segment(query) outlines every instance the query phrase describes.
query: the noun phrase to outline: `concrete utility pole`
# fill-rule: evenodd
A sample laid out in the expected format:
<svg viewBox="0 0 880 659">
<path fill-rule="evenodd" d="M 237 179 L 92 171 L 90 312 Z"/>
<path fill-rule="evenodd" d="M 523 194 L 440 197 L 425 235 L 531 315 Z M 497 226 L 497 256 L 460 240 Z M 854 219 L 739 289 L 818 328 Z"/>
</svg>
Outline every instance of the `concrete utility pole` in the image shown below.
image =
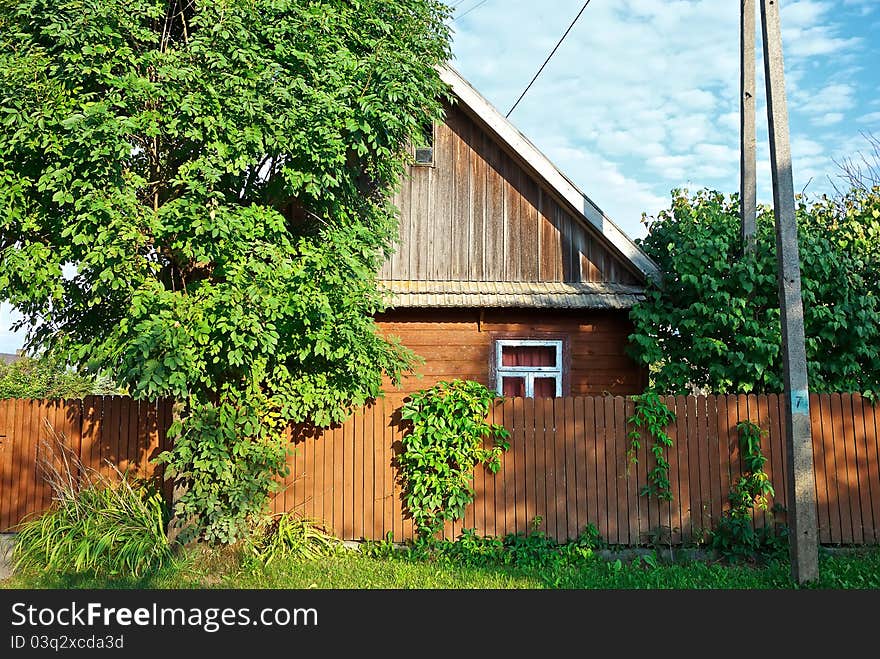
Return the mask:
<svg viewBox="0 0 880 659">
<path fill-rule="evenodd" d="M 788 497 L 791 569 L 792 578 L 799 583 L 816 580 L 818 576 L 818 554 L 817 521 L 809 401 L 797 232 L 782 49 L 778 0 L 761 0 L 762 31 L 775 218 L 779 290 L 781 313 L 786 429 L 786 450 L 788 461 Z"/>
<path fill-rule="evenodd" d="M 756 247 L 756 182 L 755 71 L 756 67 L 755 48 L 756 37 L 755 24 L 755 0 L 741 0 L 741 99 L 741 156 L 740 179 L 740 211 L 743 254 L 754 254 Z"/>
</svg>

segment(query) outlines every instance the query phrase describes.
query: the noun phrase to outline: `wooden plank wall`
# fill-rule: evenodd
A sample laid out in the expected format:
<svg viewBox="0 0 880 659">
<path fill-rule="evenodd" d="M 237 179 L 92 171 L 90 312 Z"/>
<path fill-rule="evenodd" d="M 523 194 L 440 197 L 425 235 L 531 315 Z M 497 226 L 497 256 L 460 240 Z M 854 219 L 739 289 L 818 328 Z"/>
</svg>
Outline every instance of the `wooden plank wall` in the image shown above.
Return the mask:
<svg viewBox="0 0 880 659">
<path fill-rule="evenodd" d="M 563 395 L 629 395 L 644 391 L 649 373 L 626 354 L 627 338 L 634 330 L 626 312 L 610 311 L 523 310 L 496 309 L 489 310 L 395 310 L 379 315 L 377 325 L 385 335 L 398 337 L 402 343 L 425 359 L 425 363 L 417 368 L 415 374 L 404 379 L 398 389 L 385 382 L 385 392 L 408 393 L 431 386 L 439 381 L 457 378 L 476 380 L 494 389 L 493 342 L 497 339 L 560 339 L 564 340 Z"/>
<path fill-rule="evenodd" d="M 507 281 L 545 281 L 639 283 L 622 258 L 611 252 L 593 232 L 580 223 L 562 202 L 509 154 L 460 107 L 447 108 L 446 121 L 437 125 L 434 148 L 435 166 L 411 166 L 393 201 L 400 211 L 399 241 L 395 253 L 382 268 L 379 278 L 393 280 Z"/>
<path fill-rule="evenodd" d="M 508 399 L 493 409 L 490 420 L 511 430 L 511 447 L 497 476 L 478 469 L 473 482 L 477 497 L 460 522 L 446 525 L 445 536 L 454 539 L 465 527 L 490 536 L 529 531 L 536 520 L 539 529 L 559 540 L 576 537 L 588 522 L 596 525 L 607 542 L 625 545 L 643 544 L 652 539 L 677 544 L 701 541 L 728 507 L 727 494 L 741 474 L 736 422 L 749 418 L 767 432 L 763 444 L 765 468 L 777 493 L 770 503 L 786 506 L 784 419 L 779 395 L 668 397 L 664 399 L 677 418 L 668 430 L 675 444 L 669 452 L 672 503 L 638 495 L 653 464 L 644 437 L 637 464 L 629 463 L 626 419 L 633 413 L 633 399 L 619 396 L 571 397 L 556 399 Z M 342 539 L 384 539 L 390 533 L 396 541 L 413 538 L 413 524 L 404 511 L 393 457 L 401 450 L 400 396 L 391 396 L 358 412 L 342 425 L 315 433 L 299 428 L 292 432 L 290 474 L 271 503 L 276 512 L 290 510 L 322 521 Z M 170 422 L 170 408 L 117 398 L 93 398 L 82 401 L 0 401 L 0 474 L 0 529 L 8 530 L 26 515 L 47 508 L 52 494 L 40 479 L 36 466 L 39 441 L 47 436 L 44 418 L 63 434 L 88 467 L 105 470 L 105 458 L 146 475 L 152 470 L 149 461 L 165 444 L 164 433 Z M 880 544 L 880 412 L 857 394 L 812 394 L 811 411 L 820 543 L 829 545 Z M 754 522 L 762 526 L 775 521 L 770 514 L 758 513 Z"/>
</svg>

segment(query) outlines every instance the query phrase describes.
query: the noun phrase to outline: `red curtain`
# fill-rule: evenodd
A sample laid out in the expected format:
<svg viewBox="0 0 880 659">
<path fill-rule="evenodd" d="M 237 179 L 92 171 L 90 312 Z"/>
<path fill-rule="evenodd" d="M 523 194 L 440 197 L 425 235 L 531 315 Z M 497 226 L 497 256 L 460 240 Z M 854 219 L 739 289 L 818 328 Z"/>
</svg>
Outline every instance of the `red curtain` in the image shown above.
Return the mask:
<svg viewBox="0 0 880 659">
<path fill-rule="evenodd" d="M 555 398 L 556 394 L 556 381 L 552 378 L 540 378 L 536 377 L 533 381 L 534 397 L 537 398 Z"/>
<path fill-rule="evenodd" d="M 556 348 L 553 346 L 502 346 L 502 366 L 557 366 L 556 361 Z"/>
<path fill-rule="evenodd" d="M 504 377 L 503 382 L 503 395 L 506 397 L 525 397 L 525 377 Z"/>
</svg>

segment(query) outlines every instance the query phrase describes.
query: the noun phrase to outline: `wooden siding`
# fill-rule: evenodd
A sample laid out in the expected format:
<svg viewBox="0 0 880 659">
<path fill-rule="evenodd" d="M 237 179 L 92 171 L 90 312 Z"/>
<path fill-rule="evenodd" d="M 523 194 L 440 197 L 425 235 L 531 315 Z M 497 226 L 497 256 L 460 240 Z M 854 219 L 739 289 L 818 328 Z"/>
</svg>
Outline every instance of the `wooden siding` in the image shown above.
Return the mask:
<svg viewBox="0 0 880 659">
<path fill-rule="evenodd" d="M 446 121 L 437 125 L 434 148 L 435 167 L 412 166 L 394 201 L 400 211 L 399 243 L 396 252 L 381 270 L 380 278 L 390 280 L 542 281 L 640 283 L 626 260 L 611 251 L 592 229 L 575 219 L 573 212 L 553 192 L 499 145 L 487 131 L 458 106 L 447 109 Z"/>
<path fill-rule="evenodd" d="M 502 470 L 495 476 L 482 469 L 475 470 L 473 485 L 477 496 L 461 521 L 446 526 L 445 537 L 455 538 L 467 527 L 489 536 L 528 531 L 534 518 L 541 517 L 540 529 L 559 541 L 574 537 L 590 522 L 610 544 L 641 545 L 660 529 L 672 544 L 700 542 L 730 506 L 727 495 L 741 473 L 736 423 L 749 418 L 766 432 L 761 448 L 768 459 L 764 468 L 776 492 L 770 503 L 787 506 L 784 397 L 773 395 L 663 397 L 677 418 L 668 431 L 674 443 L 668 453 L 673 500 L 668 503 L 637 495 L 654 463 L 645 440 L 634 465 L 627 461 L 626 419 L 633 413 L 633 399 L 616 396 L 541 399 L 509 398 L 492 410 L 489 420 L 509 429 L 511 448 L 502 458 Z M 399 423 L 400 396 L 390 396 L 356 412 L 345 424 L 315 433 L 292 433 L 290 473 L 272 502 L 275 512 L 292 511 L 321 520 L 341 539 L 384 539 L 389 531 L 397 541 L 413 537 L 412 521 L 405 512 L 394 462 L 404 430 Z M 66 436 L 68 444 L 86 466 L 107 471 L 105 459 L 147 476 L 156 466 L 149 460 L 166 447 L 165 434 L 171 422 L 170 407 L 108 397 L 69 401 L 0 400 L 0 531 L 12 530 L 23 519 L 48 508 L 52 497 L 37 469 L 40 441 L 48 436 L 45 420 Z M 856 394 L 812 394 L 810 400 L 819 540 L 824 545 L 880 545 L 880 410 Z M 753 518 L 758 526 L 783 520 L 759 511 Z"/>
<path fill-rule="evenodd" d="M 626 355 L 625 348 L 632 326 L 625 312 L 600 311 L 580 312 L 533 310 L 398 310 L 377 316 L 377 323 L 384 334 L 399 337 L 405 345 L 425 359 L 415 375 L 406 378 L 398 389 L 386 382 L 385 391 L 405 393 L 431 386 L 441 380 L 459 378 L 475 380 L 494 387 L 491 354 L 494 340 L 508 338 L 563 339 L 565 367 L 562 395 L 599 395 L 607 393 L 623 395 L 641 392 L 647 383 L 647 372 Z"/>
</svg>

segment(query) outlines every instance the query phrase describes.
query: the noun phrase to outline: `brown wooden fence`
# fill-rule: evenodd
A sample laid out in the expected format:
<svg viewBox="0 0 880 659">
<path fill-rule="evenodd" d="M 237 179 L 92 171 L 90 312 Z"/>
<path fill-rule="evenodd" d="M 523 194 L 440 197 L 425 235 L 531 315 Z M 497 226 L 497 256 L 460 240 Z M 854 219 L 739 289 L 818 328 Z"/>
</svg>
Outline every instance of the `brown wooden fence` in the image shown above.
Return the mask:
<svg viewBox="0 0 880 659">
<path fill-rule="evenodd" d="M 655 534 L 676 544 L 701 539 L 729 506 L 726 495 L 741 473 L 736 422 L 750 418 L 768 432 L 763 442 L 767 472 L 777 493 L 771 502 L 786 505 L 783 402 L 777 395 L 666 397 L 665 402 L 677 415 L 669 433 L 675 443 L 669 454 L 672 503 L 638 495 L 653 462 L 644 439 L 636 464 L 629 463 L 626 419 L 633 414 L 633 400 L 621 397 L 582 397 L 554 399 L 508 399 L 493 410 L 491 421 L 505 425 L 511 432 L 511 450 L 504 455 L 502 469 L 496 476 L 477 468 L 474 481 L 477 497 L 460 522 L 447 525 L 446 536 L 455 538 L 464 528 L 475 528 L 480 534 L 495 535 L 528 531 L 539 518 L 538 528 L 558 540 L 574 537 L 591 522 L 608 542 L 627 545 L 644 544 Z M 343 424 L 314 436 L 292 435 L 291 471 L 272 503 L 275 511 L 292 510 L 321 520 L 342 539 L 413 538 L 413 525 L 404 513 L 393 459 L 400 446 L 399 399 L 387 398 L 358 412 Z M 65 434 L 86 465 L 107 470 L 105 459 L 146 476 L 154 469 L 148 460 L 165 447 L 165 431 L 170 421 L 170 406 L 143 403 L 117 397 L 58 402 L 34 401 L 0 401 L 0 473 L 0 529 L 10 529 L 26 515 L 48 507 L 52 495 L 40 479 L 35 460 L 39 439 L 47 435 L 44 419 Z M 811 395 L 811 411 L 820 543 L 829 544 L 875 544 L 880 542 L 880 460 L 878 456 L 880 412 L 857 395 Z M 775 520 L 769 514 L 757 514 L 756 523 L 762 526 Z"/>
</svg>

